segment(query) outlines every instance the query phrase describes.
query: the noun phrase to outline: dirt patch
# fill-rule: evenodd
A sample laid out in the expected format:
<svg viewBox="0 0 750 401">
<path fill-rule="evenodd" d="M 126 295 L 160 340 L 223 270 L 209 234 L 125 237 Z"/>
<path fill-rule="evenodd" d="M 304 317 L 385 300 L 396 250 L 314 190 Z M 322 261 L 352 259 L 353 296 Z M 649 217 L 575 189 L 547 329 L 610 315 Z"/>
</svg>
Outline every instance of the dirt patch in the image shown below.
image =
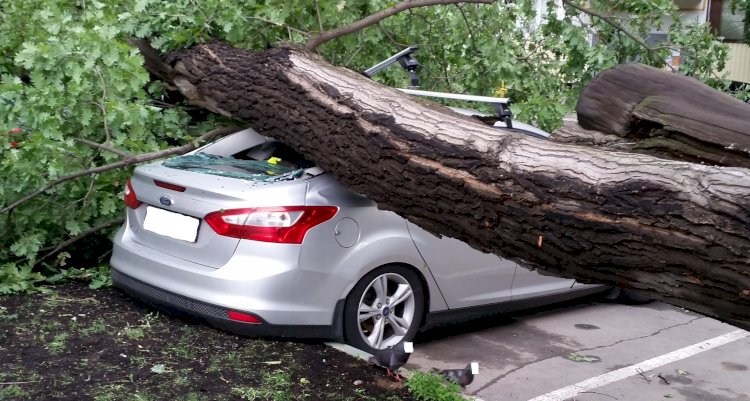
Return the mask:
<svg viewBox="0 0 750 401">
<path fill-rule="evenodd" d="M 135 401 L 156 400 L 277 400 L 414 400 L 407 389 L 386 379 L 383 371 L 322 344 L 249 338 L 226 333 L 199 323 L 162 314 L 142 305 L 115 289 L 90 290 L 84 284 L 71 283 L 52 287 L 48 294 L 18 295 L 0 298 L 0 387 L 0 400 L 131 400 Z"/>
</svg>

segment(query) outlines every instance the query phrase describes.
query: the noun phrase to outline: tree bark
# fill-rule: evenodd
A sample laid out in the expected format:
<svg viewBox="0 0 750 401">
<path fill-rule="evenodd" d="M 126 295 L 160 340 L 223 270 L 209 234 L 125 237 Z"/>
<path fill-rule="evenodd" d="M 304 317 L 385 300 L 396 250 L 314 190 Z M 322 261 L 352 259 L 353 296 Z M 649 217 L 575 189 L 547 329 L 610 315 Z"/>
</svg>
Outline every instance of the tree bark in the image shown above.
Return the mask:
<svg viewBox="0 0 750 401">
<path fill-rule="evenodd" d="M 714 167 L 543 141 L 508 130 L 492 128 L 433 104 L 413 99 L 354 72 L 330 65 L 315 55 L 298 48 L 285 47 L 259 52 L 240 50 L 218 42 L 174 53 L 167 58 L 174 84 L 193 103 L 251 124 L 258 131 L 287 143 L 331 173 L 344 185 L 373 199 L 383 209 L 392 210 L 433 233 L 459 238 L 475 248 L 521 262 L 523 266 L 588 282 L 608 283 L 639 289 L 649 296 L 750 328 L 750 240 L 750 170 L 739 168 Z"/>
<path fill-rule="evenodd" d="M 636 142 L 611 134 L 605 134 L 595 130 L 587 130 L 580 126 L 577 121 L 565 121 L 562 127 L 553 132 L 549 139 L 555 142 L 567 144 L 584 146 L 615 151 L 631 152 Z"/>
<path fill-rule="evenodd" d="M 667 158 L 725 166 L 750 167 L 750 105 L 717 91 L 694 79 L 643 65 L 625 64 L 604 72 L 592 81 L 581 94 L 577 107 L 579 124 L 584 128 L 622 137 L 638 143 L 633 146 L 632 151 Z"/>
</svg>

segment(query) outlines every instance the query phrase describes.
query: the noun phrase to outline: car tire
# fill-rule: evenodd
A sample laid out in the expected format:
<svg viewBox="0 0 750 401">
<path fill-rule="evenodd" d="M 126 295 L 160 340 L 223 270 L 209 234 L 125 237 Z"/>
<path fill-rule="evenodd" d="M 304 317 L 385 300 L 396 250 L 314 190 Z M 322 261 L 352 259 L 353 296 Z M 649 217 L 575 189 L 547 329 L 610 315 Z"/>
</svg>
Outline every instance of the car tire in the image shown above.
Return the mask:
<svg viewBox="0 0 750 401">
<path fill-rule="evenodd" d="M 385 265 L 366 274 L 354 287 L 347 298 L 344 310 L 344 329 L 347 342 L 353 346 L 369 353 L 395 345 L 404 341 L 411 341 L 419 329 L 423 315 L 425 301 L 424 290 L 417 273 L 403 266 L 397 265 Z"/>
<path fill-rule="evenodd" d="M 623 304 L 630 305 L 639 305 L 649 303 L 654 301 L 650 298 L 649 298 L 634 290 L 624 289 L 620 287 L 613 287 L 609 294 L 607 294 L 606 298 L 611 301 Z"/>
</svg>

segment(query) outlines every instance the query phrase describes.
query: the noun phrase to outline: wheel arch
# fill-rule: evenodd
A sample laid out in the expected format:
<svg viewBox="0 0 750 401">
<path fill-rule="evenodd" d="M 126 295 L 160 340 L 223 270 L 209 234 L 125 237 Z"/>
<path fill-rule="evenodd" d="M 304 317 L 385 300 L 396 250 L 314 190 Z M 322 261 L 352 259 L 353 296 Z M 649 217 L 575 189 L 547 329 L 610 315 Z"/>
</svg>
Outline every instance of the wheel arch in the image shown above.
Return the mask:
<svg viewBox="0 0 750 401">
<path fill-rule="evenodd" d="M 426 268 L 422 269 L 422 270 L 410 264 L 402 262 L 392 262 L 379 265 L 363 272 L 347 291 L 343 299 L 346 300 L 350 296 L 356 285 L 358 283 L 368 274 L 378 269 L 388 266 L 399 266 L 407 269 L 415 273 L 415 274 L 420 281 L 424 297 L 424 306 L 421 317 L 420 328 L 424 326 L 427 315 L 430 310 L 433 289 L 430 284 L 426 276 L 429 273 Z M 346 312 L 345 308 L 342 308 L 342 314 Z"/>
<path fill-rule="evenodd" d="M 339 312 L 342 325 L 342 329 L 347 315 L 351 310 L 355 302 L 351 304 L 348 302 L 358 284 L 362 283 L 366 276 L 380 269 L 388 267 L 397 267 L 411 272 L 417 279 L 421 288 L 422 298 L 422 309 L 419 316 L 419 324 L 414 334 L 418 333 L 425 325 L 429 311 L 429 307 L 432 294 L 428 279 L 426 276 L 427 272 L 420 271 L 420 269 L 410 264 L 401 262 L 392 262 L 379 265 L 363 272 L 354 283 L 342 300 L 343 304 Z M 352 345 L 352 339 L 347 337 L 346 330 L 341 330 L 341 338 Z"/>
<path fill-rule="evenodd" d="M 366 275 L 379 268 L 389 265 L 398 265 L 403 266 L 415 272 L 428 295 L 425 305 L 425 309 L 431 311 L 438 311 L 448 309 L 439 287 L 411 238 L 406 236 L 394 236 L 392 232 L 389 236 L 380 236 L 360 244 L 353 251 L 342 254 L 342 258 L 336 261 L 336 266 L 332 273 L 337 278 L 346 281 L 346 285 L 342 285 L 336 299 L 346 299 L 359 281 Z"/>
</svg>

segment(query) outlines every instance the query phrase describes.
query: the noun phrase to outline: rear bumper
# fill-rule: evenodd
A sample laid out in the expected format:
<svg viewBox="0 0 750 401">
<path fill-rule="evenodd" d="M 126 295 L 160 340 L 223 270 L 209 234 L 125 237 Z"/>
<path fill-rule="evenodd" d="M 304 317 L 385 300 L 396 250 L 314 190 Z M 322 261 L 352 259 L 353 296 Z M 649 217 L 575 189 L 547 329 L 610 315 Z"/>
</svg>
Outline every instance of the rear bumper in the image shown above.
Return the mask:
<svg viewBox="0 0 750 401">
<path fill-rule="evenodd" d="M 244 335 L 257 335 L 293 338 L 313 338 L 341 340 L 343 336 L 343 325 L 340 318 L 335 318 L 332 325 L 281 325 L 269 323 L 250 311 L 236 310 L 258 317 L 262 322 L 258 324 L 241 322 L 229 319 L 227 308 L 207 303 L 161 289 L 131 277 L 113 268 L 111 274 L 113 283 L 119 288 L 134 297 L 148 304 L 172 314 L 187 314 L 191 317 L 198 318 L 217 328 Z M 340 300 L 336 305 L 334 316 L 338 317 L 343 315 L 344 300 Z"/>
<path fill-rule="evenodd" d="M 237 333 L 302 338 L 326 338 L 339 339 L 343 334 L 343 325 L 338 321 L 342 318 L 343 302 L 335 292 L 329 290 L 327 296 L 318 296 L 305 288 L 325 289 L 326 281 L 315 282 L 315 287 L 303 286 L 311 281 L 298 266 L 298 253 L 292 251 L 284 253 L 268 251 L 266 255 L 255 252 L 242 252 L 221 268 L 214 269 L 182 259 L 142 245 L 134 241 L 126 224 L 116 234 L 113 240 L 113 252 L 110 260 L 113 282 L 120 288 L 153 305 L 169 311 L 195 316 L 216 326 Z M 228 319 L 228 310 L 247 313 L 259 318 L 262 322 L 258 325 Z"/>
</svg>

